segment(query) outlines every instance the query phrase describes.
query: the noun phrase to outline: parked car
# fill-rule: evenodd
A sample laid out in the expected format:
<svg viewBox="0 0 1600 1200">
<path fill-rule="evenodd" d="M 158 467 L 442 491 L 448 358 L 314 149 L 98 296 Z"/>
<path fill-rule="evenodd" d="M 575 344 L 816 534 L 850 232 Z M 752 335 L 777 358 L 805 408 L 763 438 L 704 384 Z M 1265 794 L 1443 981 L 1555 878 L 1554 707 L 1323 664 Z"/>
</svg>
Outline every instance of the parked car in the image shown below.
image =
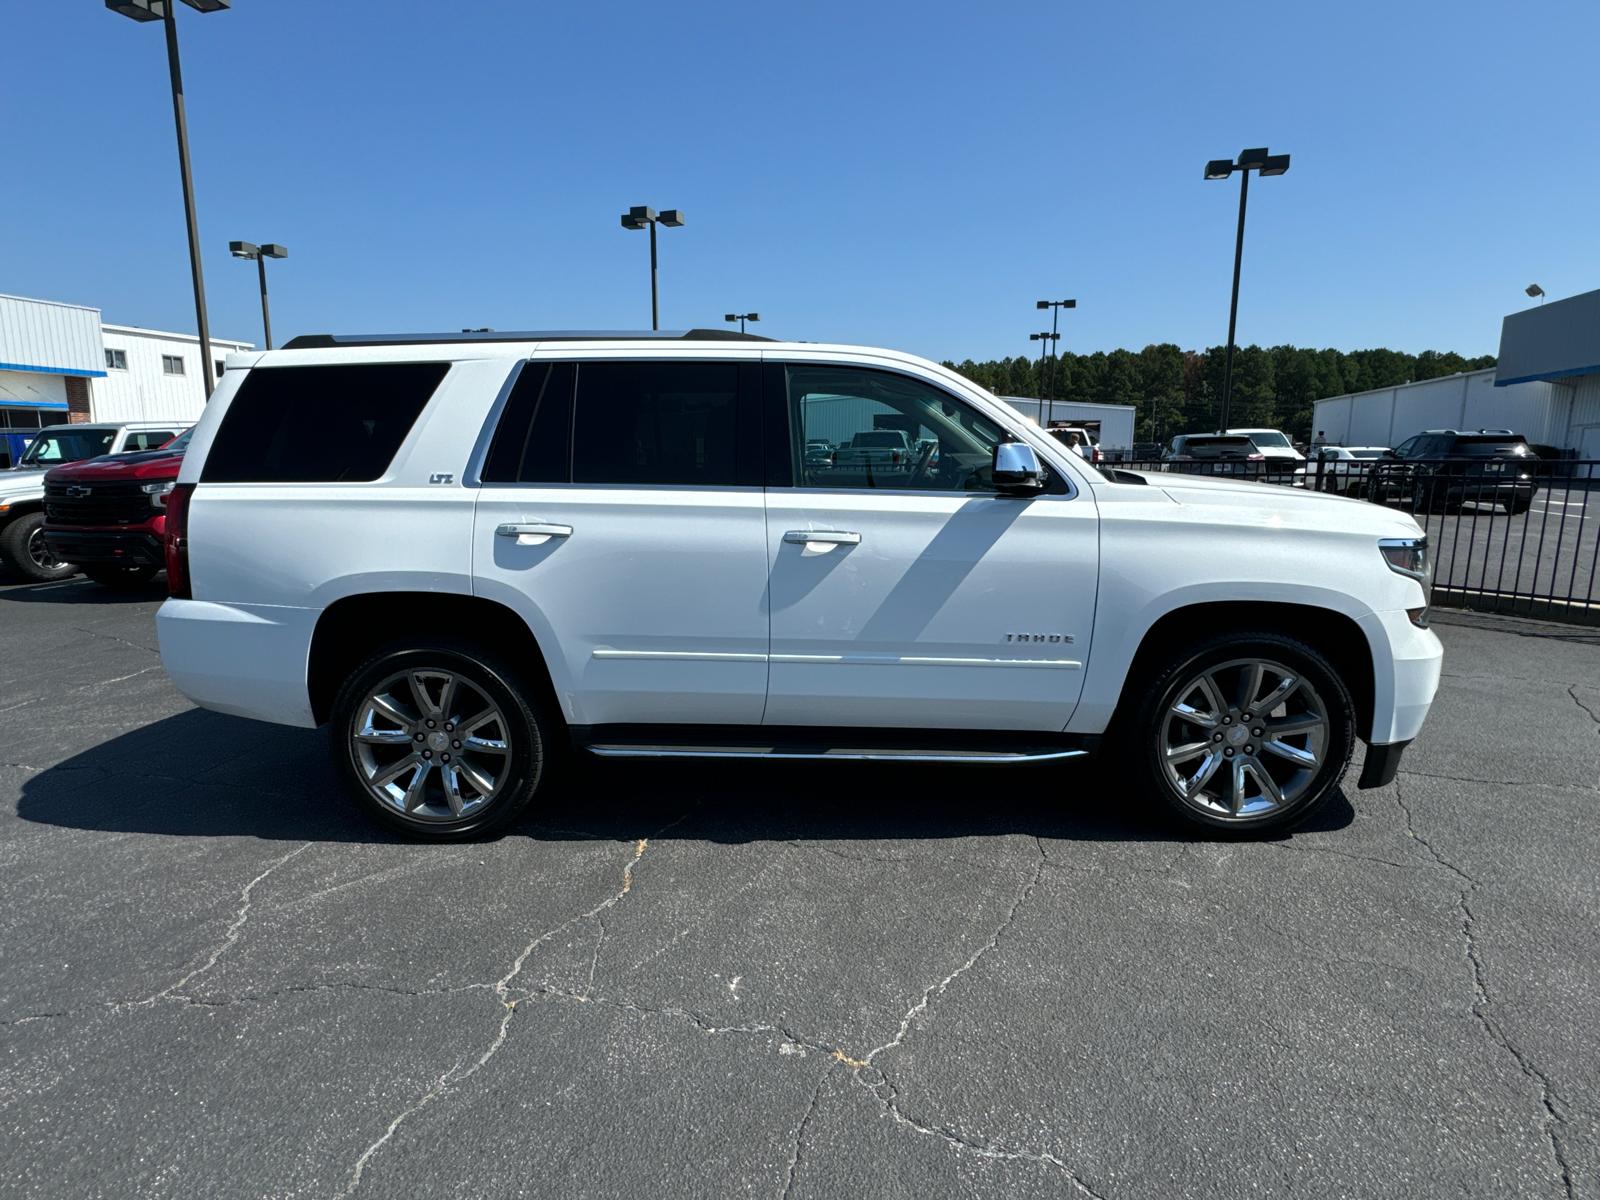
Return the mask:
<svg viewBox="0 0 1600 1200">
<path fill-rule="evenodd" d="M 911 440 L 902 429 L 867 429 L 854 434 L 848 442 L 840 445 L 834 452 L 832 465 L 837 471 L 867 475 L 897 475 L 908 474 L 920 464 L 921 455 L 915 452 Z"/>
<path fill-rule="evenodd" d="M 1504 505 L 1511 514 L 1523 513 L 1531 506 L 1543 471 L 1540 461 L 1523 436 L 1510 430 L 1430 430 L 1405 440 L 1375 466 L 1365 492 L 1369 498 L 1404 501 L 1415 511 L 1445 511 L 1464 502 Z"/>
<path fill-rule="evenodd" d="M 1099 464 L 1105 461 L 1097 441 L 1086 428 L 1080 427 L 1059 425 L 1050 427 L 1049 434 L 1070 450 L 1073 449 L 1073 436 L 1077 437 L 1077 446 L 1082 449 L 1074 451 L 1082 458 L 1092 463 Z"/>
<path fill-rule="evenodd" d="M 1242 833 L 1287 828 L 1335 793 L 1359 737 L 1369 743 L 1359 786 L 1388 783 L 1431 706 L 1443 653 L 1428 625 L 1429 546 L 1415 520 L 1392 509 L 1239 480 L 1097 471 L 984 390 L 937 364 L 892 351 L 735 338 L 719 332 L 582 338 L 525 334 L 299 338 L 224 376 L 199 423 L 167 506 L 165 544 L 170 596 L 157 617 L 163 664 L 178 688 L 202 707 L 293 726 L 327 726 L 336 770 L 371 815 L 415 837 L 452 841 L 504 826 L 531 804 L 547 807 L 565 756 L 861 759 L 998 765 L 1103 756 L 1110 763 L 1105 802 L 1150 798 L 1193 825 Z M 940 448 L 937 470 L 881 473 L 852 485 L 803 464 L 806 444 L 872 433 L 885 413 Z M 1063 803 L 1074 782 L 1028 784 L 1048 806 Z"/>
<path fill-rule="evenodd" d="M 1339 494 L 1364 494 L 1366 482 L 1374 463 L 1389 455 L 1390 451 L 1384 447 L 1362 447 L 1325 446 L 1317 448 L 1307 465 L 1296 470 L 1294 487 L 1317 487 L 1323 491 Z"/>
<path fill-rule="evenodd" d="M 1175 436 L 1165 457 L 1166 470 L 1194 474 L 1236 474 L 1256 478 L 1267 474 L 1267 459 L 1247 436 L 1239 435 L 1212 434 L 1207 435 L 1190 434 Z"/>
<path fill-rule="evenodd" d="M 1269 460 L 1283 460 L 1297 465 L 1305 462 L 1305 456 L 1297 449 L 1287 435 L 1278 430 L 1266 428 L 1231 428 L 1226 431 L 1228 435 L 1238 435 L 1248 437 L 1264 457 Z"/>
<path fill-rule="evenodd" d="M 45 473 L 53 467 L 102 455 L 155 448 L 170 442 L 185 426 L 185 421 L 57 425 L 41 429 L 15 468 L 0 472 L 0 565 L 33 582 L 45 582 L 72 576 L 78 569 L 72 562 L 58 559 L 49 552 L 42 537 Z"/>
<path fill-rule="evenodd" d="M 57 560 L 75 562 L 84 575 L 105 586 L 121 587 L 145 583 L 163 567 L 166 506 L 173 490 L 192 430 L 178 436 L 162 449 L 100 457 L 51 469 L 45 476 L 45 522 L 41 532 L 48 550 Z"/>
</svg>

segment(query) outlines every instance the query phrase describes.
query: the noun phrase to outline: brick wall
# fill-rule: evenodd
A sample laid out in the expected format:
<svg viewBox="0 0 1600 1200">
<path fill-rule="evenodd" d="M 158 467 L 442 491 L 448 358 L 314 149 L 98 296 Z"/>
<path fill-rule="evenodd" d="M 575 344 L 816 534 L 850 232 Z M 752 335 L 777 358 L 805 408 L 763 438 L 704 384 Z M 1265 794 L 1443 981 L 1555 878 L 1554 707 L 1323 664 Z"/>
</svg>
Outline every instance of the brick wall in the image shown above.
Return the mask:
<svg viewBox="0 0 1600 1200">
<path fill-rule="evenodd" d="M 70 423 L 86 423 L 90 421 L 90 401 L 89 382 L 85 377 L 67 376 L 65 382 Z"/>
</svg>

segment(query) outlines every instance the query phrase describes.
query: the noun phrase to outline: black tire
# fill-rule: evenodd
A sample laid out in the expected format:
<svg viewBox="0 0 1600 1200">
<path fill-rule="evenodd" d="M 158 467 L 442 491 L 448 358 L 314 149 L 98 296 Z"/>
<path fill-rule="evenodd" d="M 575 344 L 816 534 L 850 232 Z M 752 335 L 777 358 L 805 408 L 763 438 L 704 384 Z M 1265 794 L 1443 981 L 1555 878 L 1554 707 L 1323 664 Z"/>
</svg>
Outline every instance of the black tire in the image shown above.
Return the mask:
<svg viewBox="0 0 1600 1200">
<path fill-rule="evenodd" d="M 44 545 L 41 530 L 45 519 L 42 511 L 22 515 L 9 522 L 0 533 L 0 553 L 11 570 L 32 582 L 52 582 L 70 577 L 80 569 L 76 565 L 57 561 Z"/>
<path fill-rule="evenodd" d="M 1435 513 L 1445 511 L 1448 506 L 1446 502 L 1447 493 L 1445 489 L 1438 486 L 1438 481 L 1431 479 L 1419 479 L 1413 485 L 1411 507 L 1411 513 Z"/>
<path fill-rule="evenodd" d="M 537 793 L 548 788 L 561 732 L 517 671 L 493 652 L 465 643 L 413 639 L 387 646 L 370 657 L 349 676 L 334 699 L 329 725 L 330 749 L 337 771 L 368 813 L 389 827 L 417 839 L 438 842 L 464 841 L 501 829 L 522 814 Z M 405 722 L 388 716 L 372 703 L 375 694 L 389 699 L 388 687 L 403 687 L 407 698 L 390 702 Z M 454 735 L 482 731 L 481 743 L 504 742 L 507 752 L 477 750 Z M 418 675 L 432 709 L 424 707 L 409 682 Z M 497 714 L 491 721 L 469 727 L 467 723 L 492 707 Z M 457 679 L 455 696 L 444 695 L 445 676 Z M 380 784 L 386 771 L 401 769 L 399 778 Z M 474 711 L 454 711 L 457 703 Z"/>
<path fill-rule="evenodd" d="M 1194 642 L 1168 655 L 1152 676 L 1118 742 L 1119 758 L 1130 763 L 1141 790 L 1158 799 L 1168 813 L 1190 827 L 1248 837 L 1280 832 L 1306 820 L 1333 796 L 1349 764 L 1355 743 L 1356 713 L 1348 688 L 1328 661 L 1308 644 L 1279 632 L 1246 629 Z M 1240 706 L 1240 694 L 1247 689 L 1245 669 L 1230 665 L 1241 662 L 1264 664 L 1254 700 L 1270 700 L 1273 689 L 1285 685 L 1285 678 L 1268 687 L 1273 670 L 1281 669 L 1302 681 L 1268 710 Z M 1176 707 L 1203 694 L 1197 679 L 1210 672 L 1224 708 L 1213 725 L 1186 722 Z M 1321 726 L 1262 737 L 1263 727 L 1272 720 L 1286 727 L 1321 716 Z M 1205 749 L 1169 763 L 1168 747 L 1182 753 L 1202 744 Z M 1315 756 L 1310 766 L 1290 758 L 1288 751 Z M 1264 771 L 1277 791 L 1276 803 L 1261 775 Z M 1242 800 L 1229 812 L 1229 802 L 1235 790 Z M 1185 768 L 1203 754 L 1191 775 L 1184 777 Z M 1194 779 L 1209 767 L 1209 774 L 1195 786 Z"/>
<path fill-rule="evenodd" d="M 79 568 L 86 577 L 96 583 L 109 588 L 127 588 L 143 585 L 153 578 L 160 568 L 152 565 L 126 565 L 114 563 L 89 563 Z"/>
<path fill-rule="evenodd" d="M 1519 515 L 1527 512 L 1532 504 L 1532 496 L 1517 496 L 1505 502 L 1505 507 L 1510 515 Z"/>
</svg>

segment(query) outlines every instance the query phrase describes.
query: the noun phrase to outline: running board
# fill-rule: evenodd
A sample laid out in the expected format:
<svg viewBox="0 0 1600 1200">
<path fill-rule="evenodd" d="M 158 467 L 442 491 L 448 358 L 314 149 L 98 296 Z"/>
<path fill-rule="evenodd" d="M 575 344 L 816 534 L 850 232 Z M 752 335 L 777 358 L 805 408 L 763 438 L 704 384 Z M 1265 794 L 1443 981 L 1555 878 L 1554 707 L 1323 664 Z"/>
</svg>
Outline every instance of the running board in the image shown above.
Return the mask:
<svg viewBox="0 0 1600 1200">
<path fill-rule="evenodd" d="M 675 736 L 672 727 L 610 727 L 573 728 L 574 742 L 596 756 L 606 758 L 671 758 L 869 761 L 1009 765 L 1086 758 L 1091 750 L 1079 744 L 1063 744 L 1063 739 L 1046 734 L 1033 738 L 959 736 L 957 731 L 821 730 L 816 729 L 772 730 L 761 741 L 730 729 L 694 731 L 712 736 Z"/>
</svg>

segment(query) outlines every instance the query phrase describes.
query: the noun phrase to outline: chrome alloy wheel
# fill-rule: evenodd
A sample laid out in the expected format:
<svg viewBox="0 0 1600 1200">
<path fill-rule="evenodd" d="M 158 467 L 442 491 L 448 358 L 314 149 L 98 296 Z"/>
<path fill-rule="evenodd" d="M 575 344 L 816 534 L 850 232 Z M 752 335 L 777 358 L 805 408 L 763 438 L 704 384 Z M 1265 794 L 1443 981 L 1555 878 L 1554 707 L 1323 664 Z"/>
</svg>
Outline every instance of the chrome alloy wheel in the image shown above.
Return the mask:
<svg viewBox="0 0 1600 1200">
<path fill-rule="evenodd" d="M 45 540 L 41 527 L 36 527 L 29 535 L 27 543 L 27 552 L 34 565 L 42 571 L 55 571 L 66 565 L 51 552 Z"/>
<path fill-rule="evenodd" d="M 1293 806 L 1313 784 L 1326 758 L 1330 726 L 1325 704 L 1305 677 L 1274 661 L 1241 658 L 1208 668 L 1178 688 L 1161 724 L 1157 749 L 1167 780 L 1187 805 L 1215 819 L 1254 820 Z"/>
<path fill-rule="evenodd" d="M 512 750 L 506 721 L 496 703 L 464 677 L 452 671 L 421 669 L 398 673 L 372 688 L 357 707 L 351 731 L 352 757 L 368 790 L 388 809 L 416 821 L 455 822 L 480 812 L 497 796 L 510 771 Z"/>
</svg>

